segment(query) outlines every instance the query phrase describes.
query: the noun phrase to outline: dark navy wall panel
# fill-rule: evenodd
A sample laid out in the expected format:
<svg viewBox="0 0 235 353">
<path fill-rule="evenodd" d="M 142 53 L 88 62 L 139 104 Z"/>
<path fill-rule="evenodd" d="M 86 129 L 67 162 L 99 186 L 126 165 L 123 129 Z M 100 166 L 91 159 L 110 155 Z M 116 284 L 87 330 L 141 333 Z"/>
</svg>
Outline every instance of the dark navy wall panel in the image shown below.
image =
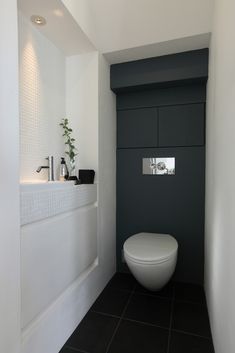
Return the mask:
<svg viewBox="0 0 235 353">
<path fill-rule="evenodd" d="M 204 253 L 204 218 L 205 184 L 205 113 L 208 50 L 202 50 L 117 65 L 111 67 L 111 86 L 117 93 L 117 138 L 118 142 L 117 151 L 117 268 L 121 271 L 128 271 L 122 260 L 122 250 L 124 241 L 130 236 L 139 232 L 151 232 L 171 234 L 176 238 L 179 244 L 179 255 L 175 275 L 176 280 L 203 284 Z M 151 157 L 175 157 L 176 169 L 176 175 L 142 175 L 142 159 Z"/>
<path fill-rule="evenodd" d="M 208 48 L 204 49 L 192 51 L 170 55 L 147 59 L 111 65 L 111 89 L 117 93 L 124 90 L 133 90 L 141 87 L 143 89 L 147 86 L 157 86 L 167 84 L 174 84 L 177 82 L 185 83 L 188 81 L 192 82 L 199 81 L 206 82 L 208 73 Z"/>
<path fill-rule="evenodd" d="M 118 266 L 119 270 L 127 270 L 121 261 L 121 251 L 124 241 L 130 236 L 139 232 L 151 232 L 171 234 L 176 238 L 179 244 L 179 254 L 176 272 L 175 276 L 177 280 L 197 283 L 201 283 L 203 278 L 203 265 L 204 257 L 203 253 L 204 237 L 204 147 L 190 147 L 186 148 L 176 147 L 177 148 L 119 149 L 117 152 L 117 250 Z M 176 157 L 176 176 L 142 175 L 142 158 L 147 157 Z"/>
<path fill-rule="evenodd" d="M 159 146 L 163 147 L 174 146 L 191 146 L 204 145 L 204 137 L 205 115 L 204 111 L 206 106 L 202 103 L 200 104 L 194 104 L 182 105 L 163 107 L 159 108 Z"/>
<path fill-rule="evenodd" d="M 143 109 L 124 110 L 118 112 L 117 137 L 117 142 L 118 148 L 139 147 L 154 147 L 158 145 L 158 110 L 155 108 L 147 108 Z"/>
<path fill-rule="evenodd" d="M 184 104 L 205 102 L 206 98 L 206 86 L 201 84 L 196 84 L 198 85 L 180 86 L 173 87 L 167 88 L 161 88 L 152 90 L 138 91 L 125 93 L 121 93 L 117 95 L 117 110 L 121 110 L 139 108 L 161 106 L 166 106 L 180 104 Z"/>
<path fill-rule="evenodd" d="M 204 253 L 204 213 L 205 191 L 204 179 L 205 163 L 205 102 L 206 98 L 205 91 L 205 86 L 197 85 L 190 87 L 178 87 L 139 92 L 132 95 L 128 92 L 124 99 L 124 94 L 121 95 L 122 107 L 124 102 L 128 109 L 118 109 L 117 114 L 118 147 L 117 154 L 117 262 L 118 270 L 127 271 L 126 265 L 122 261 L 122 250 L 124 241 L 133 234 L 144 231 L 171 234 L 176 238 L 179 244 L 179 257 L 176 269 L 175 278 L 180 281 L 203 283 Z M 152 176 L 142 174 L 142 158 L 150 157 L 175 157 L 176 167 L 176 176 L 162 176 L 158 175 Z M 146 133 L 139 146 L 136 142 L 141 135 L 141 131 Z M 135 108 L 144 101 L 145 108 Z M 135 116 L 138 128 L 135 130 Z M 148 111 L 146 120 L 142 119 Z"/>
</svg>

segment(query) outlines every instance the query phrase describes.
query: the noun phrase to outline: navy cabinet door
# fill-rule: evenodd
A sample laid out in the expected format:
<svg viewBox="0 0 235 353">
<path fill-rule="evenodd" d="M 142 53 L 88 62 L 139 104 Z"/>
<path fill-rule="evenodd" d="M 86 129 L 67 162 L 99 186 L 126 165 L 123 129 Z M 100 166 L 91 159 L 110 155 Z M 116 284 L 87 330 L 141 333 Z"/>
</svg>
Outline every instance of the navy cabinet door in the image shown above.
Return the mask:
<svg viewBox="0 0 235 353">
<path fill-rule="evenodd" d="M 118 148 L 124 148 L 147 147 L 156 147 L 158 143 L 158 112 L 157 108 L 144 108 L 142 109 L 132 109 L 128 110 L 118 111 L 117 116 L 117 144 Z"/>
<path fill-rule="evenodd" d="M 163 107 L 159 108 L 159 147 L 174 146 L 197 146 L 204 145 L 204 121 L 205 117 L 204 108 L 204 104 L 186 104 L 188 105 L 183 105 Z"/>
</svg>

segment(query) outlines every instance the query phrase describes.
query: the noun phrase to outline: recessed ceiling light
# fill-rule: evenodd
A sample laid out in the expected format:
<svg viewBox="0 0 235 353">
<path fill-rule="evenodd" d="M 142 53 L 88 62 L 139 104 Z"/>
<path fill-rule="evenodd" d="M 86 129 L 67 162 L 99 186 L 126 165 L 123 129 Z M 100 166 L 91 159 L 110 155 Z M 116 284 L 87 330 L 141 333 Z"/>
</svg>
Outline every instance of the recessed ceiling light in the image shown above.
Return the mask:
<svg viewBox="0 0 235 353">
<path fill-rule="evenodd" d="M 45 25 L 46 23 L 46 19 L 43 17 L 39 15 L 32 15 L 31 18 L 31 20 L 34 24 L 39 25 Z"/>
</svg>

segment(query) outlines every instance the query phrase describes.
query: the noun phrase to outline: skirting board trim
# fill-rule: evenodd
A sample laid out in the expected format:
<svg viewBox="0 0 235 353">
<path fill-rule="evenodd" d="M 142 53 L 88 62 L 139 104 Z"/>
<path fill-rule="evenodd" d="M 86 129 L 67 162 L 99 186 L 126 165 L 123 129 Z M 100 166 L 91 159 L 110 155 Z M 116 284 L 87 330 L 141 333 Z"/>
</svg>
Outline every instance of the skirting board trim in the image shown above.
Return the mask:
<svg viewBox="0 0 235 353">
<path fill-rule="evenodd" d="M 43 331 L 42 326 L 45 331 L 46 323 L 51 321 L 53 316 L 57 316 L 59 312 L 63 311 L 63 305 L 67 303 L 70 304 L 71 300 L 70 299 L 74 297 L 75 293 L 79 302 L 79 298 L 78 291 L 82 296 L 83 284 L 90 274 L 96 270 L 99 264 L 98 256 L 93 263 L 56 299 L 50 306 L 39 315 L 28 325 L 22 329 L 22 348 L 21 353 L 29 353 L 29 341 L 32 341 L 33 336 L 38 332 Z M 90 298 L 91 303 L 87 305 L 92 304 L 94 298 Z M 77 324 L 76 321 L 73 328 L 74 330 Z M 76 306 L 76 302 L 74 305 Z"/>
</svg>

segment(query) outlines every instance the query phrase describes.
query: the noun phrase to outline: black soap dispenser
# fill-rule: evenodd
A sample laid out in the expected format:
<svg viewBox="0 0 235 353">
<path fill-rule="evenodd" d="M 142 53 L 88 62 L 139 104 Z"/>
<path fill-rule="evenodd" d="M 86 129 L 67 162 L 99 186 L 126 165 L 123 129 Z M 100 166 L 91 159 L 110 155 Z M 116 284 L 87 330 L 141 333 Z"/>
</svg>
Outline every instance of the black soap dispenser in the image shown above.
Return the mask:
<svg viewBox="0 0 235 353">
<path fill-rule="evenodd" d="M 60 172 L 60 181 L 64 181 L 68 179 L 69 175 L 67 166 L 65 160 L 65 158 L 63 157 L 61 157 Z"/>
</svg>

